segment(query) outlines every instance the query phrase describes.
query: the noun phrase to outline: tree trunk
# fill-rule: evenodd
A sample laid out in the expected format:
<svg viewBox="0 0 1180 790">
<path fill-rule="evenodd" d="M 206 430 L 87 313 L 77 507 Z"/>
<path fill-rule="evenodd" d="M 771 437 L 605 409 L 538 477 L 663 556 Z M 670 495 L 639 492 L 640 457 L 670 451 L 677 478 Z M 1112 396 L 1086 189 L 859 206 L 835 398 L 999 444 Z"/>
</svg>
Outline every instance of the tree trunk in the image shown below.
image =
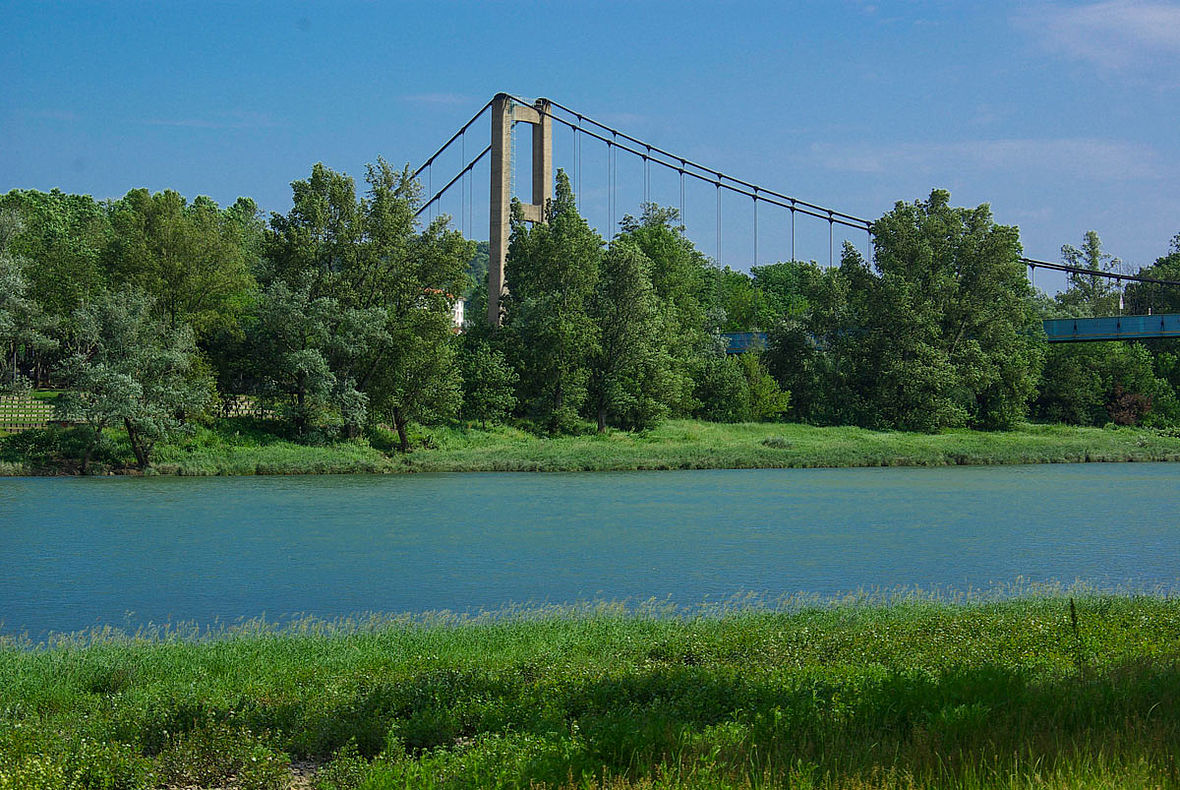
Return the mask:
<svg viewBox="0 0 1180 790">
<path fill-rule="evenodd" d="M 150 451 L 150 445 L 143 441 L 142 435 L 134 429 L 130 420 L 125 418 L 124 421 L 130 443 L 136 458 L 138 468 L 142 471 L 149 465 Z"/>
<path fill-rule="evenodd" d="M 606 409 L 605 404 L 600 404 L 597 411 L 598 429 L 598 433 L 601 434 L 605 433 L 606 429 Z"/>
<path fill-rule="evenodd" d="M 404 418 L 400 409 L 394 409 L 393 413 L 395 426 L 399 439 L 401 452 L 406 454 L 409 450 L 409 443 L 406 430 L 407 420 Z"/>
<path fill-rule="evenodd" d="M 93 452 L 101 437 L 103 426 L 100 425 L 94 428 L 94 435 L 92 441 L 88 443 L 82 457 L 81 462 L 80 474 L 84 476 L 88 474 L 90 460 Z"/>
</svg>

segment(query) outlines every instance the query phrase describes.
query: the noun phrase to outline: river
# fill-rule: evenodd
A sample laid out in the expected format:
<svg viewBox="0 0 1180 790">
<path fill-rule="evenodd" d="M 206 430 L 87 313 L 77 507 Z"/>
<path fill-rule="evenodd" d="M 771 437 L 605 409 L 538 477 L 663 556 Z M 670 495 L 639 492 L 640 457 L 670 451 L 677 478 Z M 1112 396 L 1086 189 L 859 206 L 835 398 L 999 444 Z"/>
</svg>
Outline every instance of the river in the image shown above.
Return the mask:
<svg viewBox="0 0 1180 790">
<path fill-rule="evenodd" d="M 663 472 L 208 478 L 0 478 L 0 633 L 39 636 L 107 624 L 132 628 L 148 622 L 232 623 L 242 617 L 281 620 L 299 613 L 331 618 L 361 612 L 473 611 L 522 604 L 661 598 L 688 605 L 751 592 L 773 597 L 801 591 L 826 595 L 863 588 L 987 588 L 1021 579 L 1180 589 L 1180 464 L 1092 464 L 1012 467 L 687 471 Z"/>
</svg>

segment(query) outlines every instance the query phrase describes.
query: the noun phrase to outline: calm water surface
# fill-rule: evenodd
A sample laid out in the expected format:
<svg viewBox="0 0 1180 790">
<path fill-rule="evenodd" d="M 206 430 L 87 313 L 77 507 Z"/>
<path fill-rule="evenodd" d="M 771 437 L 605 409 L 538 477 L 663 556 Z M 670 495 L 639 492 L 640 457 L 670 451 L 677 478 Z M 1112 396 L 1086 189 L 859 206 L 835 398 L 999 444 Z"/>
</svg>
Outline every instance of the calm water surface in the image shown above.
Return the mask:
<svg viewBox="0 0 1180 790">
<path fill-rule="evenodd" d="M 1180 587 L 1180 464 L 1119 464 L 919 469 L 754 470 L 552 474 L 472 474 L 192 479 L 164 478 L 0 478 L 0 632 L 38 635 L 108 623 L 121 626 L 181 620 L 209 623 L 263 615 L 276 620 L 299 612 L 329 617 L 365 611 L 473 610 L 520 603 L 664 597 L 686 604 L 753 591 L 775 596 L 800 591 L 827 594 L 864 587 L 924 586 L 985 587 L 1018 579 Z"/>
</svg>

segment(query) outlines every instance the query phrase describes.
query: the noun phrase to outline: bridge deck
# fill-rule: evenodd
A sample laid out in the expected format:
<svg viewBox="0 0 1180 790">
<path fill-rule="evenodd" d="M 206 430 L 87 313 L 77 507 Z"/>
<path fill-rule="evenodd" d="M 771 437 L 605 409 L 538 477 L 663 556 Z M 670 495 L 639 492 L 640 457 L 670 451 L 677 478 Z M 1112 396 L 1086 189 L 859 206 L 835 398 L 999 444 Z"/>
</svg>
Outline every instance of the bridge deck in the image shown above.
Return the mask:
<svg viewBox="0 0 1180 790">
<path fill-rule="evenodd" d="M 1145 339 L 1180 338 L 1180 314 L 1158 314 L 1095 318 L 1057 319 L 1043 320 L 1043 327 L 1049 342 L 1088 342 Z M 765 332 L 742 332 L 738 333 L 725 333 L 728 354 L 736 354 L 766 348 L 767 336 Z"/>
<path fill-rule="evenodd" d="M 1180 314 L 1160 314 L 1156 315 L 1137 315 L 1113 317 L 1044 320 L 1043 324 L 1049 342 L 1079 342 L 1180 337 Z"/>
</svg>

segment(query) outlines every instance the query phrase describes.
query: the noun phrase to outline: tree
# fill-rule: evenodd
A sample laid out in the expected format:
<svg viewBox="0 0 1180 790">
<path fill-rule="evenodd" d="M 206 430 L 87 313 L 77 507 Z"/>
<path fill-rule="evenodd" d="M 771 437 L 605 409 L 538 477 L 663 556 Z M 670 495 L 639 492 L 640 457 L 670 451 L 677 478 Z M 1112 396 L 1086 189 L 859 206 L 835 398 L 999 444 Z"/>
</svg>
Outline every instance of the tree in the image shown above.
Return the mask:
<svg viewBox="0 0 1180 790">
<path fill-rule="evenodd" d="M 68 350 L 68 339 L 72 333 L 70 322 L 75 311 L 103 287 L 106 278 L 101 265 L 101 253 L 109 238 L 110 226 L 105 207 L 88 196 L 66 194 L 56 190 L 46 193 L 33 190 L 13 190 L 0 197 L 0 213 L 13 212 L 21 221 L 6 244 L 8 254 L 21 261 L 22 278 L 25 284 L 24 297 L 34 305 L 40 318 L 37 329 L 45 334 L 49 342 L 24 344 L 20 365 L 37 386 L 42 384 L 62 353 Z"/>
<path fill-rule="evenodd" d="M 451 310 L 458 294 L 464 293 L 466 266 L 474 254 L 474 245 L 448 227 L 448 218 L 440 217 L 418 233 L 414 214 L 421 190 L 408 170 L 396 171 L 382 159 L 367 168 L 368 194 L 358 199 L 353 179 L 317 164 L 308 180 L 293 182 L 293 207 L 287 215 L 272 215 L 263 280 L 284 283 L 291 292 L 305 293 L 308 300 L 329 299 L 335 313 L 327 318 L 327 335 L 335 340 L 322 346 L 325 363 L 335 382 L 336 405 L 346 427 L 355 423 L 362 405 L 367 421 L 386 420 L 397 430 L 403 451 L 409 449 L 407 426 L 413 420 L 435 420 L 453 415 L 459 406 L 460 379 L 452 338 Z"/>
<path fill-rule="evenodd" d="M 1180 288 L 1143 282 L 1130 282 L 1126 289 L 1126 307 L 1131 314 L 1167 313 L 1180 313 Z M 1172 239 L 1168 254 L 1157 258 L 1152 265 L 1140 271 L 1140 275 L 1149 278 L 1163 280 L 1180 281 L 1180 233 Z"/>
<path fill-rule="evenodd" d="M 258 371 L 261 396 L 266 404 L 292 426 L 298 435 L 306 436 L 311 428 L 328 422 L 337 381 L 328 363 L 328 352 L 338 311 L 335 301 L 327 297 L 312 297 L 308 285 L 294 291 L 284 281 L 276 281 L 266 288 L 259 303 L 256 316 L 249 330 L 249 349 Z"/>
<path fill-rule="evenodd" d="M 757 331 L 763 328 L 761 321 L 768 313 L 769 307 L 761 291 L 756 287 L 752 278 L 743 272 L 735 271 L 727 266 L 723 268 L 711 267 L 706 272 L 705 279 L 709 287 L 707 305 L 723 312 L 724 322 L 721 327 L 722 331 L 731 332 Z"/>
<path fill-rule="evenodd" d="M 190 204 L 172 189 L 152 194 L 147 189 L 135 189 L 111 206 L 112 237 L 103 255 L 112 278 L 123 286 L 139 289 L 153 298 L 157 310 L 173 327 L 189 323 L 199 338 L 206 338 L 219 329 L 236 330 L 239 319 L 251 301 L 255 285 L 251 270 L 250 253 L 257 245 L 249 238 L 252 202 L 242 200 L 228 211 L 222 211 L 209 197 L 198 197 Z"/>
<path fill-rule="evenodd" d="M 1118 342 L 1103 343 L 1053 344 L 1050 349 L 1037 399 L 1033 405 L 1034 416 L 1047 421 L 1100 426 L 1110 422 L 1126 425 L 1136 424 L 1158 411 L 1175 411 L 1175 396 L 1170 386 L 1155 375 L 1152 356 L 1143 345 Z"/>
<path fill-rule="evenodd" d="M 1044 336 L 1039 332 L 1032 294 L 1023 272 L 1017 228 L 996 225 L 986 204 L 973 209 L 949 207 L 949 192 L 934 190 L 927 201 L 899 204 L 874 224 L 875 259 L 872 265 L 846 243 L 838 272 L 804 278 L 809 310 L 798 329 L 772 334 L 771 367 L 780 374 L 791 369 L 796 352 L 800 375 L 786 382 L 809 420 L 929 431 L 964 424 L 987 429 L 1009 428 L 1026 414 L 1043 358 Z"/>
<path fill-rule="evenodd" d="M 485 341 L 478 341 L 464 346 L 460 356 L 462 371 L 463 392 L 461 412 L 464 419 L 478 421 L 485 428 L 489 422 L 500 422 L 510 413 L 516 404 L 515 390 L 519 377 L 502 352 L 494 349 Z"/>
<path fill-rule="evenodd" d="M 694 394 L 699 405 L 693 414 L 698 418 L 711 421 L 728 423 L 749 421 L 752 417 L 749 394 L 749 386 L 740 362 L 732 356 L 726 355 L 723 350 L 718 349 L 706 358 L 698 377 Z"/>
<path fill-rule="evenodd" d="M 5 351 L 0 361 L 0 374 L 0 387 L 17 388 L 20 381 L 29 381 L 20 378 L 18 356 L 21 351 L 37 352 L 52 348 L 57 344 L 45 332 L 45 320 L 39 305 L 27 295 L 29 290 L 25 274 L 27 262 L 9 253 L 14 236 L 20 231 L 21 221 L 14 211 L 4 209 L 0 214 L 0 347 Z"/>
<path fill-rule="evenodd" d="M 558 170 L 555 196 L 546 208 L 546 223 L 527 226 L 518 207 L 514 207 L 511 237 L 505 270 L 510 290 L 505 300 L 504 330 L 512 337 L 506 341 L 520 374 L 522 402 L 553 433 L 571 429 L 587 396 L 588 362 L 598 350 L 597 329 L 588 311 L 599 273 L 603 242 L 578 213 L 568 175 Z"/>
<path fill-rule="evenodd" d="M 651 263 L 636 244 L 622 236 L 611 244 L 601 263 L 598 282 L 589 306 L 599 341 L 590 360 L 589 390 L 591 407 L 600 433 L 604 432 L 608 423 L 624 428 L 641 430 L 652 427 L 667 415 L 671 358 L 663 347 L 662 338 L 664 330 L 660 308 L 650 277 Z"/>
<path fill-rule="evenodd" d="M 710 345 L 707 329 L 707 305 L 711 303 L 709 261 L 686 237 L 678 209 L 645 204 L 641 218 L 624 217 L 618 239 L 633 242 L 650 262 L 650 276 L 662 323 L 661 345 L 672 360 L 667 375 L 667 405 L 673 414 L 688 415 L 698 406 L 693 396 L 696 380 L 704 364 Z"/>
<path fill-rule="evenodd" d="M 765 330 L 769 330 L 785 317 L 799 317 L 807 312 L 808 304 L 805 292 L 807 279 L 818 269 L 814 262 L 787 261 L 761 266 L 751 267 L 752 284 L 760 294 L 761 311 L 756 318 L 758 326 Z"/>
<path fill-rule="evenodd" d="M 154 305 L 148 296 L 135 291 L 118 294 L 105 293 L 78 311 L 75 320 L 74 352 L 62 363 L 61 375 L 71 389 L 56 404 L 63 417 L 84 421 L 91 428 L 91 438 L 80 464 L 85 475 L 94 449 L 101 440 L 103 430 L 113 424 L 123 423 L 140 470 L 149 466 L 154 445 L 179 430 L 186 418 L 207 406 L 212 388 L 206 372 L 198 366 L 193 331 L 185 325 L 174 326 L 153 315 Z"/>
<path fill-rule="evenodd" d="M 746 381 L 750 414 L 752 419 L 758 421 L 769 421 L 777 419 L 788 410 L 790 402 L 790 392 L 783 391 L 774 378 L 770 375 L 757 352 L 747 352 L 738 355 L 742 373 Z"/>
<path fill-rule="evenodd" d="M 1099 317 L 1119 314 L 1119 288 L 1110 278 L 1073 273 L 1068 273 L 1068 288 L 1055 296 L 1058 304 L 1070 317 Z M 1098 232 L 1091 230 L 1085 233 L 1081 250 L 1065 243 L 1061 249 L 1062 262 L 1070 266 L 1104 272 L 1117 271 L 1121 266 L 1120 260 L 1104 252 Z"/>
</svg>

